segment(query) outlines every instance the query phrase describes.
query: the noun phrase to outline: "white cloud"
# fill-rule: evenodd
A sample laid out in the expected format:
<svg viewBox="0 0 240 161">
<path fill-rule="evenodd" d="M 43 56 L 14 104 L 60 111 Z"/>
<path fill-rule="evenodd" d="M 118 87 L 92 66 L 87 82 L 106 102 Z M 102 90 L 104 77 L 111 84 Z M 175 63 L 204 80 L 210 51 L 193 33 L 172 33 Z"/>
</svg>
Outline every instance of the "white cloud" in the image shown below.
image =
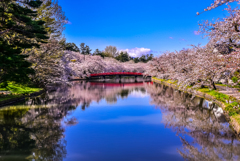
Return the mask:
<svg viewBox="0 0 240 161">
<path fill-rule="evenodd" d="M 84 123 L 82 122 L 92 123 L 96 123 L 107 124 L 112 123 L 110 124 L 116 123 L 114 124 L 119 123 L 128 123 L 135 122 L 143 124 L 151 124 L 155 125 L 157 124 L 161 124 L 161 120 L 162 114 L 158 113 L 156 114 L 152 114 L 141 116 L 121 116 L 116 118 L 112 118 L 104 120 L 91 120 L 79 119 L 79 122 Z"/>
<path fill-rule="evenodd" d="M 142 93 L 141 91 L 134 91 L 129 95 L 136 98 L 142 98 L 147 97 L 150 95 L 146 93 Z"/>
<path fill-rule="evenodd" d="M 138 47 L 131 49 L 126 49 L 120 50 L 120 52 L 123 51 L 127 52 L 131 57 L 141 57 L 143 55 L 151 54 L 152 50 L 147 48 L 136 48 Z"/>
</svg>

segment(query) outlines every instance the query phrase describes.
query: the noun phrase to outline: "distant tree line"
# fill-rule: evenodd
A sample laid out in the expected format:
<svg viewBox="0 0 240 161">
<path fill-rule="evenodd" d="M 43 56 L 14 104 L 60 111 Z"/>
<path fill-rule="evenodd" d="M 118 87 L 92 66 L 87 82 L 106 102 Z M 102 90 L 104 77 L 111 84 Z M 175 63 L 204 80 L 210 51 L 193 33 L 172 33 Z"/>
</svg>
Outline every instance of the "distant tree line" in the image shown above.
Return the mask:
<svg viewBox="0 0 240 161">
<path fill-rule="evenodd" d="M 142 55 L 141 57 L 131 57 L 127 52 L 123 51 L 121 51 L 119 52 L 115 46 L 111 46 L 111 45 L 106 47 L 104 51 L 99 51 L 101 50 L 97 49 L 92 53 L 90 52 L 92 51 L 88 45 L 85 45 L 85 43 L 81 43 L 80 45 L 80 49 L 75 43 L 71 43 L 63 42 L 64 46 L 64 49 L 67 50 L 72 51 L 79 52 L 84 55 L 98 55 L 102 57 L 102 58 L 107 57 L 111 57 L 121 62 L 127 62 L 131 60 L 132 60 L 136 63 L 141 62 L 147 63 L 149 61 L 153 59 L 153 54 Z"/>
<path fill-rule="evenodd" d="M 67 42 L 62 33 L 65 29 L 65 25 L 68 24 L 68 20 L 57 0 L 0 0 L 0 88 L 3 88 L 7 87 L 9 82 L 14 82 L 28 86 L 37 86 L 46 87 L 47 84 L 52 84 L 62 82 L 66 77 L 64 79 L 60 79 L 62 75 L 66 74 L 68 71 L 68 64 L 61 63 L 67 54 L 67 50 L 81 53 L 85 57 L 81 57 L 82 55 L 77 56 L 80 63 L 83 63 L 87 57 L 86 55 L 98 55 L 104 58 L 107 57 L 111 57 L 121 62 L 126 62 L 132 60 L 135 62 L 146 62 L 152 59 L 152 55 L 143 56 L 138 58 L 130 57 L 128 53 L 122 52 L 118 52 L 117 48 L 113 46 L 107 46 L 103 52 L 98 49 L 96 49 L 93 53 L 89 46 L 82 43 L 78 46 L 74 43 Z M 78 68 L 86 69 L 85 65 Z M 72 58 L 70 55 L 67 60 Z M 67 70 L 59 70 L 63 68 Z"/>
</svg>

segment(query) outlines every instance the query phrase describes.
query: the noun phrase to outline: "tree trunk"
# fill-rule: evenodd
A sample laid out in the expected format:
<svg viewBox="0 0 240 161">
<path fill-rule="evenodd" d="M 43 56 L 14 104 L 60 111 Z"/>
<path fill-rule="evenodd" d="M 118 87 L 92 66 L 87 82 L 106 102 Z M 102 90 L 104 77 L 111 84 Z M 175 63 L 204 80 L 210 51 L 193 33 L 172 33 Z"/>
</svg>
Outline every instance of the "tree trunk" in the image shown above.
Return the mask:
<svg viewBox="0 0 240 161">
<path fill-rule="evenodd" d="M 214 90 L 218 90 L 217 89 L 213 80 L 211 80 L 211 83 Z"/>
</svg>

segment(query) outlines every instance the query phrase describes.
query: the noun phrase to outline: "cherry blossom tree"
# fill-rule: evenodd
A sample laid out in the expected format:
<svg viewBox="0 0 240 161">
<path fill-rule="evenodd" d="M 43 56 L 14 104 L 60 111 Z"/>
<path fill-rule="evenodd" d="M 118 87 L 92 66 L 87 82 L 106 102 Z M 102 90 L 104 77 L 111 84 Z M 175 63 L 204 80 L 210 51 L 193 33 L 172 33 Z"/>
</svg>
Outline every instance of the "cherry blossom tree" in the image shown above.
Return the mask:
<svg viewBox="0 0 240 161">
<path fill-rule="evenodd" d="M 209 43 L 216 44 L 226 44 L 231 48 L 238 47 L 239 45 L 239 36 L 240 30 L 239 26 L 240 22 L 240 10 L 237 8 L 233 9 L 229 6 L 224 10 L 227 10 L 229 14 L 230 15 L 222 19 L 218 18 L 216 21 L 212 22 L 211 22 L 207 20 L 205 21 L 201 24 L 199 24 L 201 33 L 205 36 L 203 37 L 208 37 L 210 41 Z"/>
<path fill-rule="evenodd" d="M 205 9 L 204 10 L 204 11 L 208 11 L 216 8 L 222 5 L 234 2 L 236 2 L 240 3 L 240 1 L 238 0 L 214 0 L 214 1 L 210 6 Z"/>
<path fill-rule="evenodd" d="M 46 44 L 42 44 L 39 50 L 35 49 L 25 52 L 30 55 L 28 59 L 32 64 L 32 67 L 35 71 L 35 75 L 31 78 L 36 82 L 44 86 L 52 84 L 70 84 L 69 79 L 76 77 L 81 78 L 88 78 L 90 74 L 94 73 L 113 72 L 123 72 L 121 71 L 130 72 L 135 72 L 144 73 L 149 65 L 141 62 L 139 63 L 135 63 L 132 61 L 124 62 L 120 62 L 113 58 L 109 57 L 103 58 L 97 55 L 83 55 L 78 52 L 70 51 L 63 51 L 62 47 L 57 40 L 52 40 Z"/>
<path fill-rule="evenodd" d="M 142 73 L 145 72 L 146 67 L 147 69 L 148 64 L 142 63 L 135 63 L 132 61 L 122 63 L 113 58 L 109 57 L 103 58 L 101 56 L 95 55 L 94 56 L 90 55 L 85 55 L 85 60 L 83 55 L 78 53 L 69 51 L 65 51 L 60 64 L 64 64 L 65 66 L 67 75 L 71 75 L 72 76 L 85 78 L 89 76 L 89 75 L 93 73 L 114 72 L 123 72 L 121 71 L 130 72 L 138 72 Z"/>
<path fill-rule="evenodd" d="M 149 65 L 145 73 L 162 79 L 166 79 L 177 80 L 180 87 L 185 87 L 190 86 L 199 87 L 203 85 L 208 85 L 215 89 L 216 89 L 215 82 L 219 81 L 218 79 L 222 78 L 229 79 L 234 72 L 239 69 L 240 60 L 240 56 L 237 52 L 233 52 L 229 54 L 223 55 L 217 52 L 214 52 L 214 45 L 209 44 L 204 47 L 195 46 L 191 49 L 185 49 L 178 52 L 170 52 L 172 53 L 167 52 L 159 57 L 148 63 Z"/>
<path fill-rule="evenodd" d="M 218 19 L 212 22 L 208 21 L 204 21 L 203 23 L 199 24 L 201 33 L 205 36 L 209 38 L 209 43 L 203 47 L 197 46 L 192 45 L 192 49 L 184 49 L 180 51 L 172 52 L 166 52 L 158 58 L 154 58 L 151 62 L 148 63 L 149 65 L 145 73 L 162 79 L 166 79 L 177 80 L 180 87 L 185 87 L 189 86 L 199 87 L 203 85 L 207 85 L 213 87 L 211 88 L 216 89 L 215 83 L 221 81 L 221 79 L 229 80 L 233 76 L 234 72 L 238 71 L 240 66 L 240 50 L 239 46 L 240 30 L 239 26 L 240 22 L 240 10 L 237 8 L 233 9 L 229 6 L 224 10 L 227 10 L 229 14 L 228 16 L 222 19 Z M 240 2 L 239 0 L 215 0 L 213 4 L 204 10 L 207 11 L 213 9 L 221 5 L 226 4 L 233 2 Z M 230 83 L 227 80 L 226 83 Z"/>
<path fill-rule="evenodd" d="M 48 43 L 44 44 L 41 45 L 40 49 L 33 49 L 29 51 L 24 52 L 29 54 L 28 61 L 32 62 L 32 68 L 34 69 L 35 73 L 32 77 L 33 81 L 43 86 L 44 86 L 50 82 L 50 80 L 56 79 L 58 76 L 59 78 L 63 75 L 62 71 L 63 69 L 62 67 L 58 65 L 61 57 L 63 54 L 62 47 L 57 40 L 53 39 L 50 39 Z"/>
</svg>

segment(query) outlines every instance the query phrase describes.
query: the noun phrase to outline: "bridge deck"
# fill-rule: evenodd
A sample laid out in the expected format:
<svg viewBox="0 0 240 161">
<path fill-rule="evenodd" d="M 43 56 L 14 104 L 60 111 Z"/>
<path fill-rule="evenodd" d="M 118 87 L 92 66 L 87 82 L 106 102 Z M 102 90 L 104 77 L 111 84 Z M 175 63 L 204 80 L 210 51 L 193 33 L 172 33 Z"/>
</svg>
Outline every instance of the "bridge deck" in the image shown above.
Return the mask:
<svg viewBox="0 0 240 161">
<path fill-rule="evenodd" d="M 96 82 L 90 82 L 91 85 L 94 86 L 92 85 L 97 86 L 112 87 L 117 87 L 115 86 L 119 87 L 123 87 L 126 86 L 124 87 L 129 86 L 142 86 L 145 84 L 142 82 L 138 82 L 124 83 L 126 82 L 120 83 L 113 83 L 115 82 L 110 83 Z"/>
<path fill-rule="evenodd" d="M 118 76 L 116 75 L 121 76 L 143 76 L 143 74 L 142 73 L 128 72 L 112 72 L 108 73 L 102 73 L 94 74 L 90 74 L 90 77 L 94 77 L 107 76 Z"/>
</svg>

